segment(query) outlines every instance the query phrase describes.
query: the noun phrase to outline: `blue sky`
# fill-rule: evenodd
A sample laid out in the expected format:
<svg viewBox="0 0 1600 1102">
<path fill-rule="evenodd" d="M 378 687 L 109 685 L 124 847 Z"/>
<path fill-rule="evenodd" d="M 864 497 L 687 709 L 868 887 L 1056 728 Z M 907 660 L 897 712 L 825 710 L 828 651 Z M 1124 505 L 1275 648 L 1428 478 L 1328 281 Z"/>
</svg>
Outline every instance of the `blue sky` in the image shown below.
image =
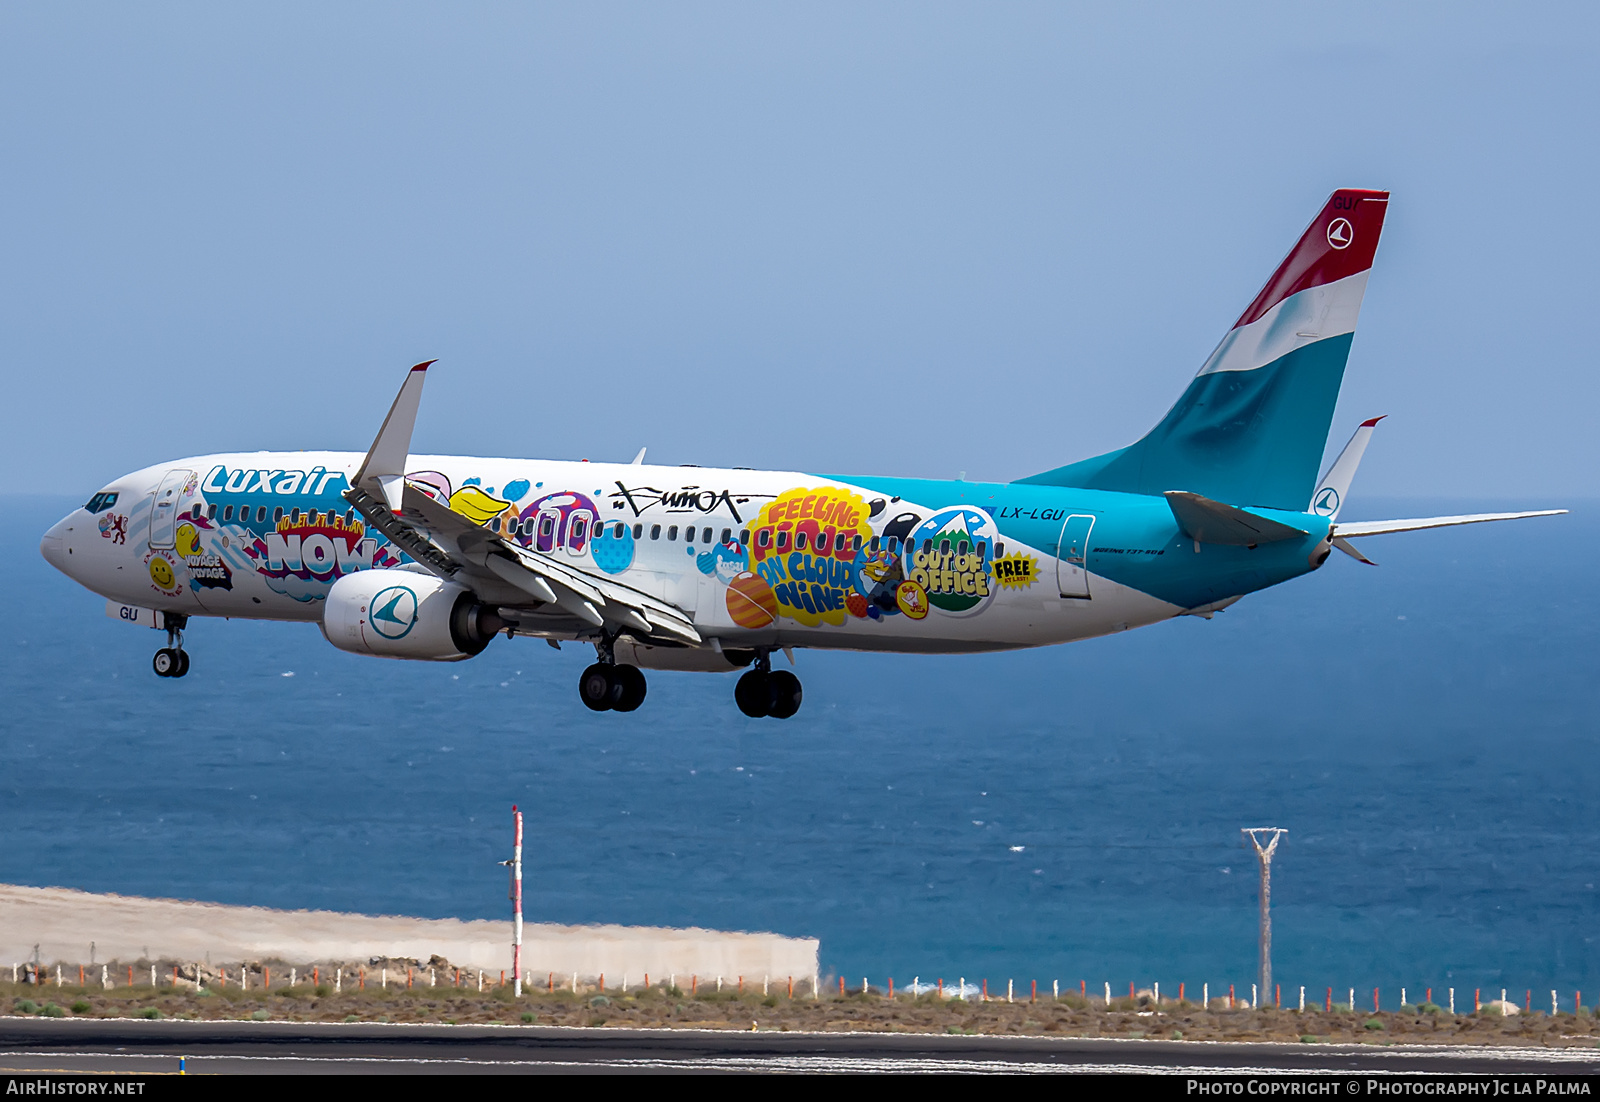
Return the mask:
<svg viewBox="0 0 1600 1102">
<path fill-rule="evenodd" d="M 1496 497 L 1537 506 L 1594 494 L 1596 375 L 1586 322 L 1600 296 L 1595 217 L 1600 10 L 1590 5 L 1029 5 L 36 4 L 0 7 L 0 326 L 6 357 L 0 452 L 12 490 L 84 493 L 127 468 L 225 448 L 366 447 L 407 365 L 438 356 L 415 443 L 421 451 L 627 460 L 643 444 L 655 461 L 947 477 L 1014 478 L 1127 443 L 1156 422 L 1333 187 L 1388 187 L 1395 194 L 1334 427 L 1334 450 L 1363 417 L 1390 414 L 1368 454 L 1358 492 Z"/>
</svg>

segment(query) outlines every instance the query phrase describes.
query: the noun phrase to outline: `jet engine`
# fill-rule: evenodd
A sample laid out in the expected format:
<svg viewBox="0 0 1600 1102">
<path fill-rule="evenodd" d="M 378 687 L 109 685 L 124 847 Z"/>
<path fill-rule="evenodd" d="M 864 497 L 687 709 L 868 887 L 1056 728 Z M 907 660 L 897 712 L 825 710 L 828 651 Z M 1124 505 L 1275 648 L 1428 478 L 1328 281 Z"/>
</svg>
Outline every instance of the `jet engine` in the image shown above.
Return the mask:
<svg viewBox="0 0 1600 1102">
<path fill-rule="evenodd" d="M 377 569 L 358 572 L 339 578 L 330 589 L 323 609 L 322 630 L 328 641 L 337 648 L 354 653 L 410 660 L 457 661 L 480 653 L 503 625 L 495 610 L 478 602 L 466 588 L 430 575 L 402 569 Z"/>
</svg>

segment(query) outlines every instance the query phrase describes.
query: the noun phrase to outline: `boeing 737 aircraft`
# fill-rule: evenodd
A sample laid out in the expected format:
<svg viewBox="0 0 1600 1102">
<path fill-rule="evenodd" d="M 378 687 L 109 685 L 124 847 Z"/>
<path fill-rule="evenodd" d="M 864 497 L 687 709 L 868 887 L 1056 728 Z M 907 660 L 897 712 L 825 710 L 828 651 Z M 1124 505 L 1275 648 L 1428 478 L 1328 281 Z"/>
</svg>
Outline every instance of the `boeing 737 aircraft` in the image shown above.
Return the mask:
<svg viewBox="0 0 1600 1102">
<path fill-rule="evenodd" d="M 157 675 L 182 678 L 190 667 L 181 636 L 191 615 L 315 621 L 331 645 L 357 654 L 448 662 L 475 656 L 499 635 L 592 643 L 599 657 L 579 679 L 580 698 L 593 710 L 635 711 L 647 695 L 643 670 L 745 671 L 734 696 L 746 716 L 792 717 L 801 705 L 801 682 L 771 657 L 805 647 L 946 654 L 1043 646 L 1113 633 L 1183 615 L 1210 616 L 1248 594 L 1319 569 L 1335 549 L 1369 563 L 1353 541 L 1381 534 L 1558 513 L 1562 510 L 1341 524 L 1338 513 L 1377 419 L 1365 422 L 1325 475 L 1317 476 L 1389 197 L 1383 191 L 1337 190 L 1164 418 L 1147 436 L 1122 449 L 1003 484 L 664 466 L 595 463 L 410 455 L 410 440 L 429 363 L 412 367 L 369 451 L 218 454 L 163 462 L 114 480 L 46 533 L 40 549 L 50 564 L 108 600 L 108 615 L 168 633 L 153 662 Z"/>
</svg>

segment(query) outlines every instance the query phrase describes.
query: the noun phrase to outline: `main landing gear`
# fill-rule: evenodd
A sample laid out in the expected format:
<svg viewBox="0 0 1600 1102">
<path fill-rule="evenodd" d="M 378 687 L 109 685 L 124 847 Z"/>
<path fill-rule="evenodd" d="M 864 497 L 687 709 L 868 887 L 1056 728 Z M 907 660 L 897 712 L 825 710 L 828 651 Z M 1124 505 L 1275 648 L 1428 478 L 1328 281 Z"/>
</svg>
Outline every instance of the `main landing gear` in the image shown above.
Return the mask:
<svg viewBox="0 0 1600 1102">
<path fill-rule="evenodd" d="M 742 675 L 735 687 L 735 702 L 745 715 L 754 718 L 768 717 L 786 719 L 796 714 L 802 703 L 802 687 L 798 678 L 790 671 L 771 669 L 770 651 L 759 651 L 754 668 Z"/>
<path fill-rule="evenodd" d="M 186 675 L 190 666 L 190 660 L 182 644 L 182 633 L 187 621 L 187 616 L 168 613 L 165 617 L 168 639 L 168 646 L 157 651 L 153 658 L 152 664 L 155 674 L 162 677 L 180 678 Z"/>
<path fill-rule="evenodd" d="M 593 711 L 613 710 L 623 712 L 635 711 L 643 702 L 647 692 L 647 684 L 643 673 L 635 666 L 616 663 L 612 650 L 613 638 L 604 636 L 596 645 L 598 661 L 584 670 L 579 682 L 580 697 L 585 705 Z"/>
</svg>

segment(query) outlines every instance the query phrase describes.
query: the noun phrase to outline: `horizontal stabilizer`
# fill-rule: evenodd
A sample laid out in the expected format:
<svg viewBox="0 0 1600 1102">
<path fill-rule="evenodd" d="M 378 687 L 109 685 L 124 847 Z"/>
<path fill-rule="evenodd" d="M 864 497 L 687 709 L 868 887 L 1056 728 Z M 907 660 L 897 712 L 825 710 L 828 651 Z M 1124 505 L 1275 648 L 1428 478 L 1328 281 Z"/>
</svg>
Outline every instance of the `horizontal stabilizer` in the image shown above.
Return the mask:
<svg viewBox="0 0 1600 1102">
<path fill-rule="evenodd" d="M 1566 514 L 1567 509 L 1490 514 L 1474 514 L 1431 518 L 1365 522 L 1336 523 L 1329 535 L 1340 540 L 1368 536 L 1431 529 L 1487 522 Z"/>
<path fill-rule="evenodd" d="M 1192 539 L 1199 542 L 1230 546 L 1253 546 L 1306 536 L 1306 531 L 1283 524 L 1197 494 L 1184 491 L 1167 491 L 1164 495 L 1181 530 Z"/>
</svg>

